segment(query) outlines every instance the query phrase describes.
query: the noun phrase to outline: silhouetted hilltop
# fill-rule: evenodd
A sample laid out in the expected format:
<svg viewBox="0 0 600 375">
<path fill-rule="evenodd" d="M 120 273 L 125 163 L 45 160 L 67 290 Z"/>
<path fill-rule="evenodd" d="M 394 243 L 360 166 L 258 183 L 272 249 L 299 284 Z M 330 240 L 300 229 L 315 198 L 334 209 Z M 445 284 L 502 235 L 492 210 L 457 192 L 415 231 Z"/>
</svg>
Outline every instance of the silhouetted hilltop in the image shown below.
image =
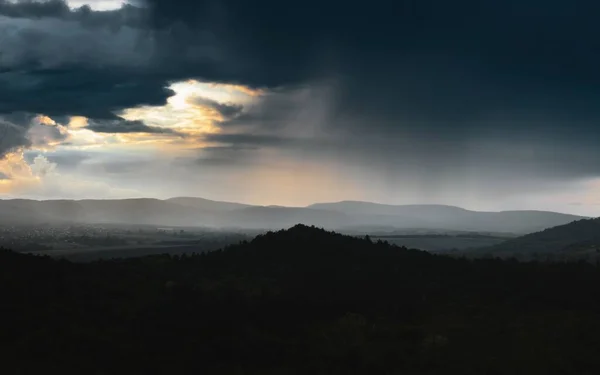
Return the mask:
<svg viewBox="0 0 600 375">
<path fill-rule="evenodd" d="M 364 251 L 367 255 L 373 248 L 373 241 L 367 239 L 344 235 L 313 226 L 309 226 L 302 224 L 298 224 L 288 229 L 265 233 L 257 236 L 250 243 L 228 247 L 228 250 L 240 252 L 250 251 L 251 250 L 260 253 L 265 253 L 276 254 L 284 258 L 293 254 L 298 255 L 304 258 L 309 258 L 313 256 L 339 256 L 339 262 L 344 262 L 343 256 L 351 256 L 350 251 Z M 400 249 L 406 252 L 407 248 L 392 246 L 378 240 L 378 244 L 387 248 Z"/>
<path fill-rule="evenodd" d="M 594 373 L 600 370 L 600 320 L 600 271 L 590 263 L 519 263 L 515 261 L 455 259 L 389 245 L 384 242 L 341 235 L 305 225 L 297 225 L 287 230 L 271 232 L 215 252 L 176 256 L 165 255 L 78 264 L 0 250 L 0 291 L 3 317 L 0 326 L 4 373 L 15 374 L 53 373 L 68 374 L 298 374 L 320 373 L 381 375 L 395 373 L 430 374 L 571 374 Z"/>
<path fill-rule="evenodd" d="M 600 218 L 580 220 L 564 225 L 549 228 L 539 232 L 533 233 L 513 239 L 491 247 L 479 250 L 480 252 L 493 254 L 500 256 L 539 256 L 554 255 L 570 257 L 584 257 L 588 256 L 593 258 L 597 257 L 600 252 Z"/>
</svg>

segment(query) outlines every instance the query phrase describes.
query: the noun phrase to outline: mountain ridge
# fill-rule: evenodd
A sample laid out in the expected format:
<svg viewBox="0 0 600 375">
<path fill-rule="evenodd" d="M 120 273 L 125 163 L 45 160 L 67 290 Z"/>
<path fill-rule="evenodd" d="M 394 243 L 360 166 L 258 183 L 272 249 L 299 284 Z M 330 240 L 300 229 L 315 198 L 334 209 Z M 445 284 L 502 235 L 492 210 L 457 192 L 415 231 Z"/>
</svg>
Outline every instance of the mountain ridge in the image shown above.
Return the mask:
<svg viewBox="0 0 600 375">
<path fill-rule="evenodd" d="M 591 219 L 583 219 L 575 221 L 562 225 L 553 227 L 508 240 L 502 243 L 478 250 L 476 253 L 485 255 L 504 256 L 529 257 L 533 258 L 541 256 L 564 256 L 574 258 L 596 257 L 600 250 L 600 218 L 593 218 Z"/>
<path fill-rule="evenodd" d="M 62 199 L 50 200 L 18 199 L 0 200 L 0 223 L 8 224 L 65 223 L 71 222 L 91 223 L 146 224 L 157 225 L 227 227 L 255 229 L 278 229 L 298 223 L 320 226 L 337 230 L 349 227 L 381 226 L 402 229 L 411 228 L 528 233 L 586 218 L 581 216 L 545 211 L 512 211 L 490 212 L 474 211 L 455 206 L 430 204 L 390 205 L 359 201 L 345 201 L 329 203 L 317 203 L 304 207 L 262 206 L 212 200 L 194 197 L 174 197 L 169 199 L 143 198 L 121 199 L 88 199 L 74 200 Z"/>
</svg>

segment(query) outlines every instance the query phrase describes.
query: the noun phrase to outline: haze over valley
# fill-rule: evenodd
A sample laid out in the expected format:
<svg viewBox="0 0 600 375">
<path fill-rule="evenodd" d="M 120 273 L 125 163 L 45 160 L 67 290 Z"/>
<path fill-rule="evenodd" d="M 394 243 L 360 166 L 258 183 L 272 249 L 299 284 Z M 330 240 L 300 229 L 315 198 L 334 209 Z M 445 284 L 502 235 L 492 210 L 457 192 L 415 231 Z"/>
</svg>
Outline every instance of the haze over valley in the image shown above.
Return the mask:
<svg viewBox="0 0 600 375">
<path fill-rule="evenodd" d="M 443 252 L 481 248 L 502 243 L 511 238 L 579 220 L 584 217 L 553 212 L 532 211 L 478 212 L 452 206 L 436 205 L 390 205 L 353 201 L 314 204 L 304 207 L 258 206 L 188 197 L 180 197 L 164 200 L 150 199 L 96 200 L 0 200 L 0 222 L 4 227 L 0 236 L 0 245 L 20 251 L 83 260 L 162 253 L 178 253 L 215 250 L 222 246 L 235 243 L 266 231 L 284 229 L 300 223 L 321 227 L 357 236 L 369 235 L 391 243 L 434 252 Z"/>
</svg>

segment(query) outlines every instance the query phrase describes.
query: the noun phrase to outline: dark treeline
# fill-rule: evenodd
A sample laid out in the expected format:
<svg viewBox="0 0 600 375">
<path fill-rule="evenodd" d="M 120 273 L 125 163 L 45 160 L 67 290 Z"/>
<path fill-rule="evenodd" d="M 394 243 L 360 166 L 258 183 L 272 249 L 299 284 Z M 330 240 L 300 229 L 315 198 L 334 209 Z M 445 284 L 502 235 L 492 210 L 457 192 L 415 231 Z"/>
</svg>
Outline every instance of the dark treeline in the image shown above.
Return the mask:
<svg viewBox="0 0 600 375">
<path fill-rule="evenodd" d="M 543 263 L 493 259 L 471 260 L 450 258 L 329 232 L 300 225 L 290 230 L 270 233 L 222 250 L 195 255 L 159 256 L 79 264 L 4 251 L 0 254 L 1 338 L 4 373 L 111 374 L 515 374 L 596 374 L 600 369 L 600 268 L 590 263 Z"/>
</svg>

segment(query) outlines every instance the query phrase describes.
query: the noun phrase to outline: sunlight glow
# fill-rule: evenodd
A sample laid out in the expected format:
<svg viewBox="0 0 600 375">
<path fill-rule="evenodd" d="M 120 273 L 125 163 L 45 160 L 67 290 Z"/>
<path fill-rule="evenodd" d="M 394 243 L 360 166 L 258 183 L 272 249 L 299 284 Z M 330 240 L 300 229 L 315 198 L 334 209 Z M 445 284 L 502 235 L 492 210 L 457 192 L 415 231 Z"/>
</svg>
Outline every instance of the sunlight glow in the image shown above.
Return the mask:
<svg viewBox="0 0 600 375">
<path fill-rule="evenodd" d="M 86 117 L 80 116 L 71 116 L 70 119 L 68 126 L 72 129 L 78 129 L 86 127 L 88 124 L 88 120 Z"/>
<path fill-rule="evenodd" d="M 36 117 L 36 119 L 39 123 L 50 126 L 55 125 L 56 125 L 56 122 L 54 120 L 47 116 L 43 115 L 40 115 Z"/>
<path fill-rule="evenodd" d="M 174 129 L 183 134 L 196 136 L 220 132 L 215 123 L 224 120 L 219 112 L 207 106 L 194 103 L 194 99 L 198 98 L 210 100 L 222 104 L 232 104 L 245 106 L 252 103 L 259 96 L 264 93 L 259 90 L 254 90 L 243 86 L 226 84 L 208 83 L 191 80 L 173 83 L 170 87 L 176 94 L 169 98 L 165 106 L 143 106 L 124 110 L 120 116 L 128 120 L 143 120 L 147 125 Z M 181 144 L 181 140 L 172 140 L 176 143 Z"/>
<path fill-rule="evenodd" d="M 18 150 L 7 154 L 0 161 L 0 173 L 1 173 L 9 178 L 0 181 L 0 194 L 7 194 L 14 191 L 18 191 L 23 188 L 32 184 L 39 183 L 40 179 L 35 175 L 30 166 L 25 160 L 24 157 L 23 150 Z"/>
</svg>

